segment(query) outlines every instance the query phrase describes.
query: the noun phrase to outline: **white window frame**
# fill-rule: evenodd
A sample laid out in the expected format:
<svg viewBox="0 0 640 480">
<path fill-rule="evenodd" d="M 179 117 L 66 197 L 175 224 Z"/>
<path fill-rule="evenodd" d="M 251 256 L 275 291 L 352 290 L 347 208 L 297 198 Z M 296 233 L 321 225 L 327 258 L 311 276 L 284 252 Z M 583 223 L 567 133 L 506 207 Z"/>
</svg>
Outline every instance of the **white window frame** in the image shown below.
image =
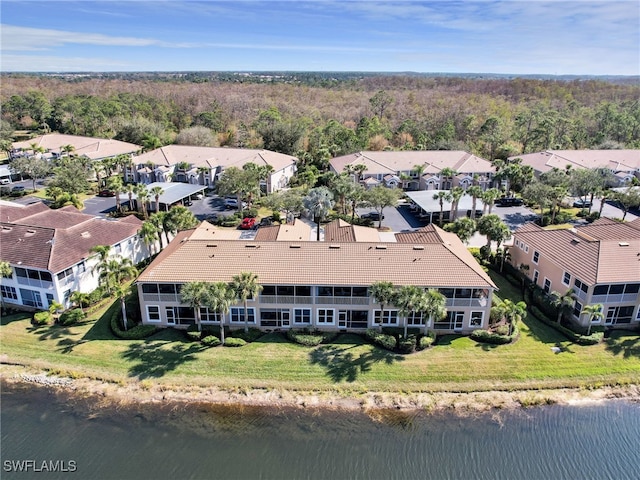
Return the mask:
<svg viewBox="0 0 640 480">
<path fill-rule="evenodd" d="M 293 308 L 293 325 L 311 325 L 313 322 L 313 310 L 310 308 Z M 303 312 L 308 312 L 309 322 L 303 322 L 297 321 L 298 317 L 308 316 Z"/>
<path fill-rule="evenodd" d="M 147 317 L 147 321 L 151 323 L 160 323 L 162 320 L 160 310 L 160 306 L 158 305 L 147 305 L 146 308 Z M 151 307 L 157 309 L 157 316 L 158 318 L 156 320 L 152 319 L 152 316 L 150 311 Z"/>
<path fill-rule="evenodd" d="M 470 312 L 469 321 L 469 327 L 472 328 L 482 327 L 484 323 L 484 316 L 485 312 L 481 310 L 479 311 L 472 311 Z M 480 324 L 475 326 L 472 322 L 474 318 L 474 314 L 478 314 L 479 312 L 480 316 Z"/>
<path fill-rule="evenodd" d="M 229 311 L 229 323 L 233 324 L 237 324 L 244 323 L 244 307 L 231 307 Z M 247 323 L 256 325 L 256 312 L 254 307 L 248 307 L 246 311 L 250 313 Z M 238 320 L 233 320 L 234 316 L 238 316 Z M 250 318 L 253 317 L 253 320 Z"/>
<path fill-rule="evenodd" d="M 397 326 L 399 323 L 399 319 L 398 310 L 392 309 L 384 309 L 384 318 L 382 318 L 382 326 Z M 380 325 L 380 321 L 381 315 L 382 310 L 378 309 L 379 310 L 374 310 L 373 315 L 373 321 L 372 319 L 374 325 Z M 395 321 L 391 322 L 392 314 L 395 314 Z"/>
<path fill-rule="evenodd" d="M 329 308 L 319 308 L 321 309 L 317 309 L 316 318 L 316 325 L 335 325 L 336 321 L 335 309 Z M 321 321 L 321 318 L 325 317 L 325 319 L 328 312 L 331 312 L 331 322 Z M 320 312 L 325 312 L 323 313 Z"/>
<path fill-rule="evenodd" d="M 545 277 L 544 278 L 543 285 L 543 289 L 545 292 L 546 293 L 551 293 L 552 291 L 552 282 L 549 278 Z M 546 284 L 548 281 L 548 291 L 546 288 Z"/>
<path fill-rule="evenodd" d="M 535 285 L 538 285 L 539 275 L 539 271 L 534 269 L 532 280 Z"/>
<path fill-rule="evenodd" d="M 562 284 L 566 286 L 572 285 L 571 284 L 572 277 L 570 273 L 565 271 L 563 274 Z M 566 279 L 567 281 L 564 280 Z"/>
<path fill-rule="evenodd" d="M 536 264 L 537 266 L 539 263 L 540 258 L 540 254 L 538 251 L 534 251 L 532 255 L 532 263 Z"/>
<path fill-rule="evenodd" d="M 206 323 L 219 324 L 222 317 L 222 315 L 220 312 L 210 311 L 208 307 L 200 307 L 200 315 L 202 323 Z M 208 319 L 213 316 L 214 320 Z M 207 320 L 204 320 L 206 316 Z"/>
</svg>

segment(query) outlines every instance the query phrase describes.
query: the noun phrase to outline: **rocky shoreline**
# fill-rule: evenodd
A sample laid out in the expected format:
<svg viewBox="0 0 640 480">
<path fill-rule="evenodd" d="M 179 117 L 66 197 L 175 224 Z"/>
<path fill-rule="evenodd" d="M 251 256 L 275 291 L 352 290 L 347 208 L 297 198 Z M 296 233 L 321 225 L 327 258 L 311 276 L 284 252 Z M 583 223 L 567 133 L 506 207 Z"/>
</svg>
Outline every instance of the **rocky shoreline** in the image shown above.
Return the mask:
<svg viewBox="0 0 640 480">
<path fill-rule="evenodd" d="M 201 403 L 213 405 L 235 405 L 239 406 L 314 409 L 326 409 L 364 412 L 378 410 L 422 411 L 429 413 L 446 413 L 464 416 L 503 410 L 512 410 L 544 405 L 569 405 L 597 403 L 612 399 L 621 399 L 640 402 L 640 385 L 608 386 L 591 389 L 565 388 L 557 389 L 466 392 L 367 392 L 348 395 L 330 391 L 312 392 L 291 391 L 282 389 L 244 389 L 236 391 L 225 390 L 214 386 L 173 386 L 155 385 L 148 382 L 129 382 L 115 383 L 86 378 L 66 378 L 28 369 L 22 366 L 4 364 L 0 369 L 0 378 L 4 384 L 16 387 L 27 387 L 48 388 L 85 398 L 89 396 L 98 397 L 102 403 L 122 406 L 140 404 L 178 404 Z"/>
</svg>

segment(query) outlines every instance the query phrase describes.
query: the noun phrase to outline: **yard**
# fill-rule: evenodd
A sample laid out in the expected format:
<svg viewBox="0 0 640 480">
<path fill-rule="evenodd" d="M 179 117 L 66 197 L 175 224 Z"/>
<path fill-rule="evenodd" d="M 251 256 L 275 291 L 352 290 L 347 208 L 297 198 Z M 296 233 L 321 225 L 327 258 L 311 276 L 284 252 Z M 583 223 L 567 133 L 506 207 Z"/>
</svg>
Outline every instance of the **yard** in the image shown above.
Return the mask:
<svg viewBox="0 0 640 480">
<path fill-rule="evenodd" d="M 169 387 L 210 386 L 233 390 L 256 388 L 335 392 L 347 395 L 370 391 L 391 392 L 482 391 L 640 384 L 640 338 L 637 333 L 617 332 L 600 345 L 580 346 L 571 343 L 554 330 L 534 319 L 526 319 L 521 325 L 521 336 L 515 344 L 496 346 L 477 343 L 465 336 L 441 336 L 435 346 L 427 350 L 404 356 L 374 347 L 357 334 L 342 334 L 331 344 L 310 348 L 291 343 L 280 333 L 273 332 L 241 348 L 204 348 L 201 344 L 187 342 L 183 332 L 165 329 L 145 340 L 120 340 L 112 335 L 108 322 L 105 308 L 84 323 L 70 327 L 54 326 L 32 326 L 27 315 L 10 315 L 2 318 L 0 352 L 9 361 L 64 375 L 110 381 L 124 384 L 145 381 Z M 519 291 L 501 282 L 500 296 L 518 300 Z M 554 353 L 551 347 L 561 347 L 561 353 Z M 119 308 L 117 302 L 107 309 Z"/>
</svg>

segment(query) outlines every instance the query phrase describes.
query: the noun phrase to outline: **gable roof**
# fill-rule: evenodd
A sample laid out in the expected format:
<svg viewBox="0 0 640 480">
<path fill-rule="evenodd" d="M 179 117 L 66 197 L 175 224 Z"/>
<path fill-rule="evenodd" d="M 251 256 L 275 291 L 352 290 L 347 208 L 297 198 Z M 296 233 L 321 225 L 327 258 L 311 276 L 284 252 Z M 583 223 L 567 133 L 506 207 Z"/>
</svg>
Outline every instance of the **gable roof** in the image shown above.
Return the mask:
<svg viewBox="0 0 640 480">
<path fill-rule="evenodd" d="M 495 169 L 489 161 L 464 151 L 362 151 L 355 153 L 334 158 L 329 161 L 331 166 L 337 173 L 342 173 L 347 165 L 354 165 L 361 164 L 365 165 L 367 174 L 395 174 L 399 172 L 412 170 L 417 165 L 425 165 L 425 173 L 437 174 L 444 168 L 449 167 L 458 172 L 471 173 L 495 172 Z"/>
<path fill-rule="evenodd" d="M 509 158 L 511 160 L 518 158 L 522 159 L 523 164 L 531 166 L 537 172 L 544 173 L 555 168 L 563 170 L 568 166 L 575 168 L 606 168 L 616 172 L 632 172 L 640 169 L 640 150 L 626 149 L 624 150 L 548 150 L 532 153 L 514 156 Z"/>
<path fill-rule="evenodd" d="M 97 159 L 110 157 L 122 154 L 129 154 L 140 150 L 142 147 L 138 145 L 113 139 L 107 139 L 61 134 L 53 133 L 39 136 L 28 140 L 13 143 L 13 148 L 17 148 L 25 150 L 29 150 L 34 143 L 48 151 L 58 154 L 60 154 L 63 146 L 68 145 L 74 146 L 76 155 L 83 155 L 91 159 Z"/>
<path fill-rule="evenodd" d="M 376 242 L 380 241 L 379 233 L 377 229 L 363 226 L 353 225 L 341 219 L 337 219 L 325 225 L 324 230 L 324 242 L 355 242 L 359 241 Z"/>
<path fill-rule="evenodd" d="M 179 283 L 195 281 L 228 282 L 241 271 L 250 271 L 256 274 L 261 284 L 356 285 L 367 286 L 379 280 L 390 281 L 396 285 L 451 286 L 486 288 L 495 288 L 494 284 L 459 240 L 455 246 L 446 242 L 418 245 L 376 242 L 365 242 L 331 243 L 321 242 L 205 240 L 196 239 L 193 235 L 195 230 L 181 232 L 139 277 L 138 282 L 164 282 Z M 456 239 L 446 238 L 453 243 Z"/>
<path fill-rule="evenodd" d="M 142 223 L 139 219 L 126 217 L 119 220 L 108 220 L 68 210 L 50 210 L 45 205 L 46 211 L 38 211 L 10 222 L 0 222 L 0 258 L 12 264 L 46 270 L 57 273 L 92 255 L 89 249 L 98 245 L 114 245 L 136 234 Z M 3 206 L 2 213 L 3 218 L 5 209 Z"/>
<path fill-rule="evenodd" d="M 588 226 L 572 229 L 546 230 L 534 224 L 529 223 L 517 230 L 514 236 L 566 271 L 571 272 L 586 284 L 626 282 L 637 282 L 640 278 L 640 229 L 622 227 L 611 230 L 612 225 L 605 221 L 593 227 Z"/>
<path fill-rule="evenodd" d="M 247 163 L 253 163 L 260 166 L 271 165 L 276 172 L 296 163 L 297 158 L 292 156 L 267 150 L 233 148 L 221 147 L 207 147 L 180 145 L 168 145 L 142 154 L 135 157 L 135 163 L 142 164 L 149 162 L 159 166 L 172 166 L 182 162 L 186 162 L 196 167 L 214 168 L 219 167 L 226 168 L 232 166 L 240 168 Z"/>
</svg>

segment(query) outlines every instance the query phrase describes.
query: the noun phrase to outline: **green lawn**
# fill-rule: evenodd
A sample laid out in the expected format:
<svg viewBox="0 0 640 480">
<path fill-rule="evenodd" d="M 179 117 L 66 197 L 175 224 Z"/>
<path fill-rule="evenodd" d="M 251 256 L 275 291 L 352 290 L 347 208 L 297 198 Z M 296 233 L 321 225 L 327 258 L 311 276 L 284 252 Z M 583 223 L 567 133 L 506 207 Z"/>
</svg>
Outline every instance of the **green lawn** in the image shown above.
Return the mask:
<svg viewBox="0 0 640 480">
<path fill-rule="evenodd" d="M 410 391 L 458 391 L 574 387 L 613 384 L 640 383 L 640 337 L 636 334 L 618 332 L 601 345 L 579 346 L 567 341 L 551 328 L 533 319 L 527 319 L 521 326 L 521 337 L 515 344 L 501 346 L 480 345 L 468 338 L 454 335 L 442 337 L 437 345 L 428 350 L 405 356 L 392 353 L 367 344 L 359 335 L 344 334 L 331 344 L 309 348 L 290 343 L 280 333 L 272 333 L 242 348 L 203 348 L 198 344 L 185 342 L 182 332 L 166 329 L 143 341 L 119 340 L 112 336 L 104 310 L 96 315 L 101 317 L 73 327 L 47 326 L 34 328 L 23 314 L 3 317 L 0 328 L 1 341 L 0 352 L 13 361 L 67 375 L 82 376 L 119 382 L 148 380 L 169 385 L 213 385 L 223 388 L 269 388 L 305 391 L 315 390 L 349 393 L 369 391 L 405 392 Z M 563 351 L 556 355 L 550 349 L 556 345 Z"/>
</svg>

